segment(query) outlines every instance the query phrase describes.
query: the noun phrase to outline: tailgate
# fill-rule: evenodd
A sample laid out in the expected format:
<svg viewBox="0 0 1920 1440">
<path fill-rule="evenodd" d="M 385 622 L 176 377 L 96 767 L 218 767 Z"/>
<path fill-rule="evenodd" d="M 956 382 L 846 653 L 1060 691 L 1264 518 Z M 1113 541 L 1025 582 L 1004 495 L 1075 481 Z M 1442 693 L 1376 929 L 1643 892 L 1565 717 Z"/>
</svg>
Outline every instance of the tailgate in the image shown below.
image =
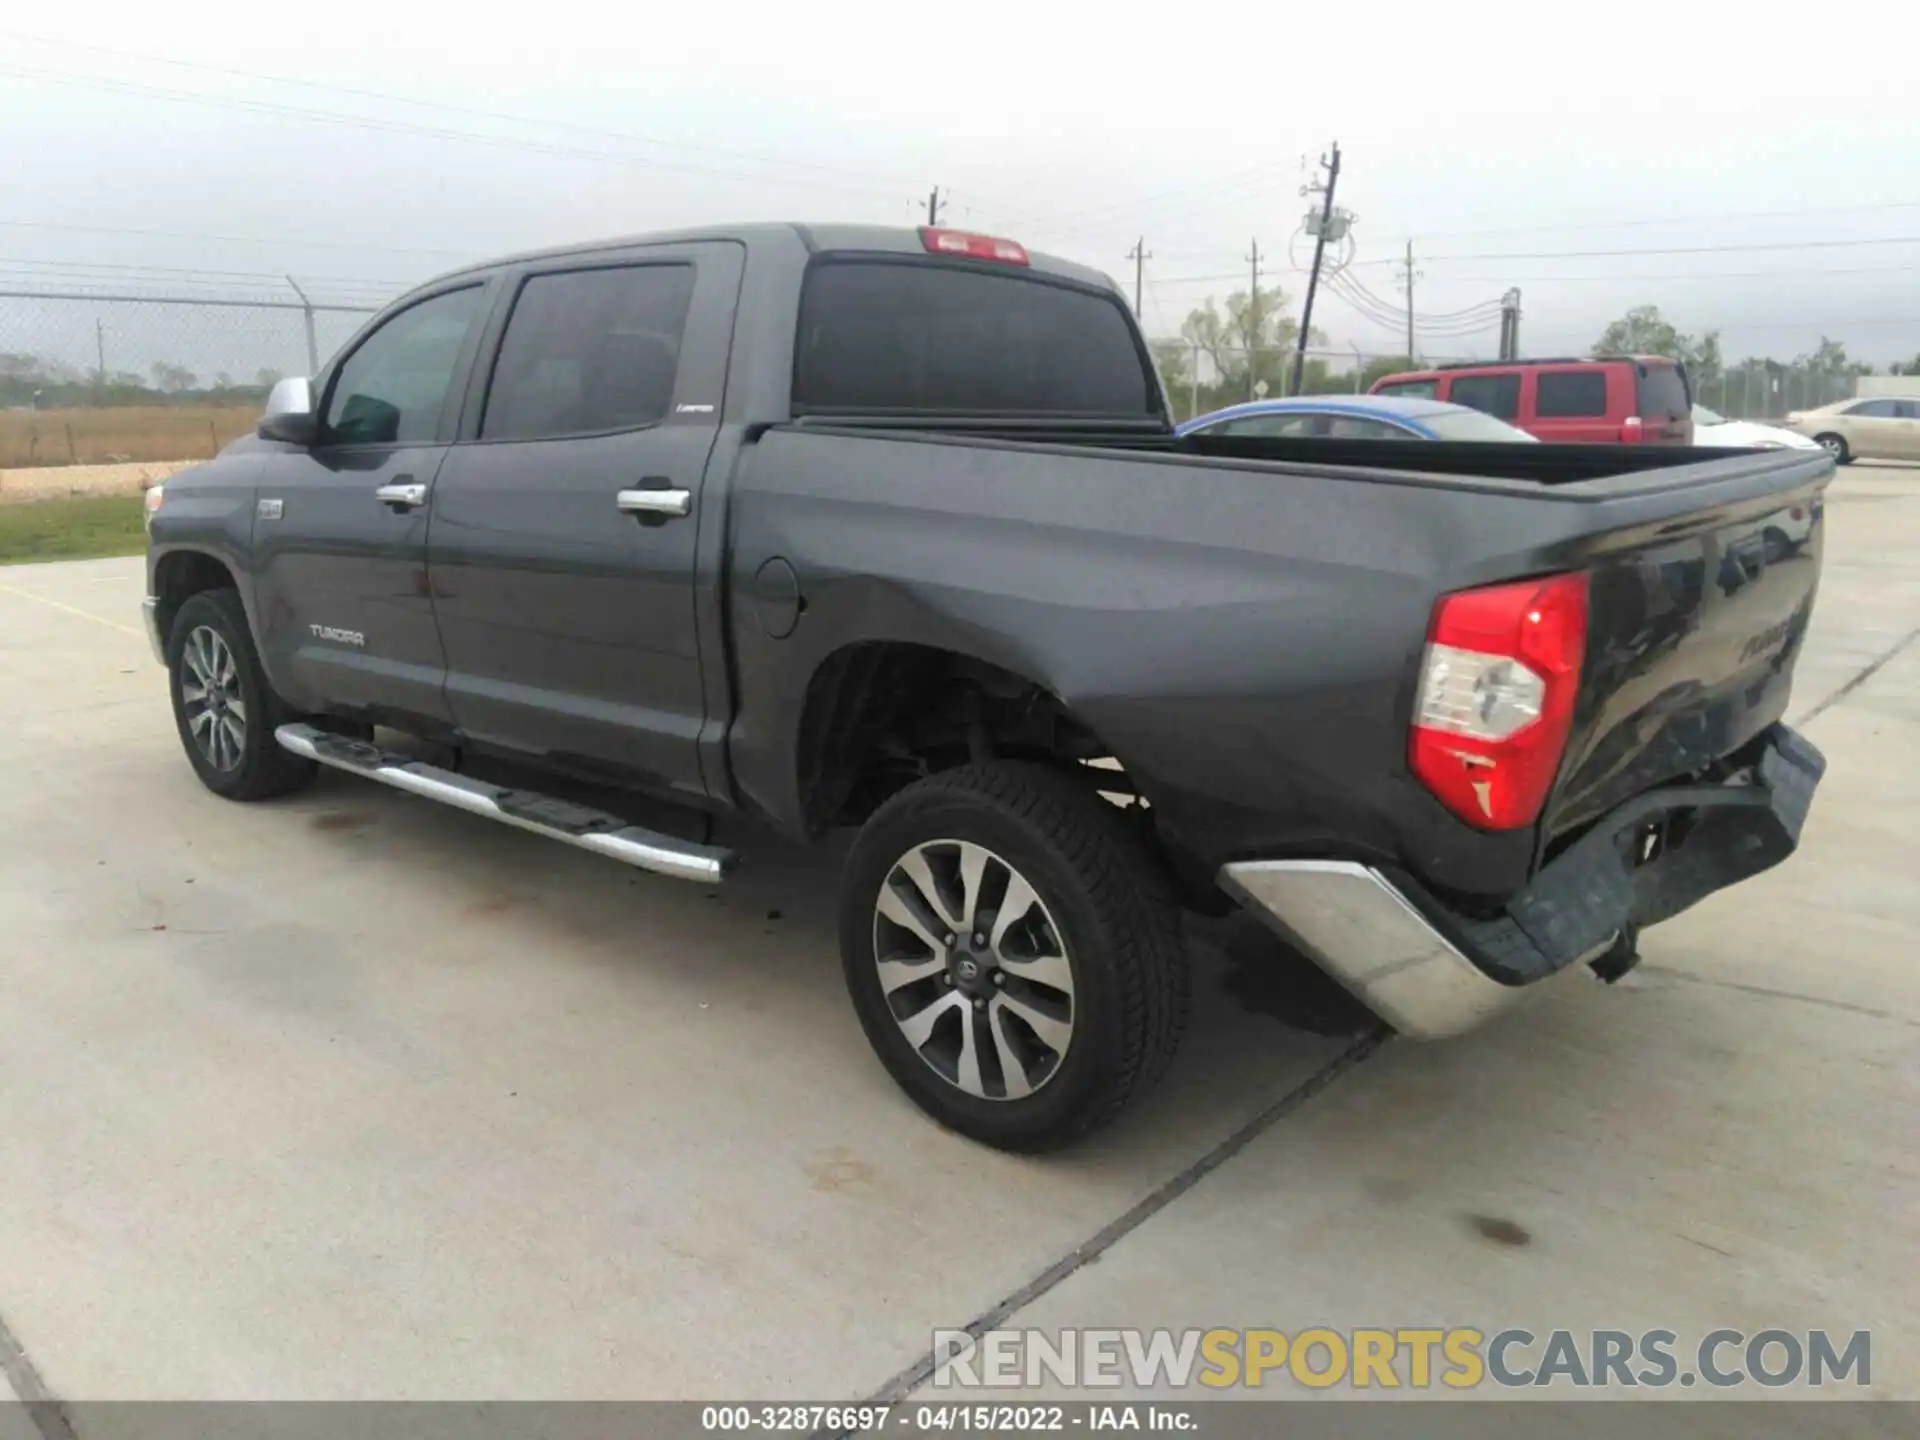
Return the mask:
<svg viewBox="0 0 1920 1440">
<path fill-rule="evenodd" d="M 1701 487 L 1702 507 L 1608 540 L 1592 567 L 1588 642 L 1581 694 L 1558 785 L 1544 816 L 1545 839 L 1561 836 L 1654 786 L 1699 773 L 1783 717 L 1817 588 L 1824 533 L 1822 493 L 1831 471 L 1768 461 L 1779 483 L 1736 500 L 1714 500 L 1714 487 Z"/>
</svg>

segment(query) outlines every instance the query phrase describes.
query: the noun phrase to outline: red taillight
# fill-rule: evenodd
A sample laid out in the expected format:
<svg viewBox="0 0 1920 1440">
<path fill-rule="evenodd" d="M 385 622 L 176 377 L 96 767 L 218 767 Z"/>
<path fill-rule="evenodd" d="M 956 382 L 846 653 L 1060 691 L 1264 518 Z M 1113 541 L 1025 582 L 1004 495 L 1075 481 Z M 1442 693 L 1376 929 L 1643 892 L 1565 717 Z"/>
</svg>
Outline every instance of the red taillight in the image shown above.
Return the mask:
<svg viewBox="0 0 1920 1440">
<path fill-rule="evenodd" d="M 1643 438 L 1643 422 L 1640 416 L 1630 416 L 1622 424 L 1621 439 L 1623 443 L 1639 443 Z"/>
<path fill-rule="evenodd" d="M 1586 641 L 1589 584 L 1584 572 L 1461 592 L 1443 597 L 1435 610 L 1422 663 L 1409 746 L 1411 768 L 1431 792 L 1462 819 L 1483 829 L 1511 829 L 1535 822 L 1557 773 L 1570 730 Z"/>
<path fill-rule="evenodd" d="M 943 228 L 922 227 L 920 231 L 925 249 L 931 253 L 953 255 L 1025 266 L 1031 263 L 1029 254 L 1024 246 L 1009 240 Z"/>
</svg>

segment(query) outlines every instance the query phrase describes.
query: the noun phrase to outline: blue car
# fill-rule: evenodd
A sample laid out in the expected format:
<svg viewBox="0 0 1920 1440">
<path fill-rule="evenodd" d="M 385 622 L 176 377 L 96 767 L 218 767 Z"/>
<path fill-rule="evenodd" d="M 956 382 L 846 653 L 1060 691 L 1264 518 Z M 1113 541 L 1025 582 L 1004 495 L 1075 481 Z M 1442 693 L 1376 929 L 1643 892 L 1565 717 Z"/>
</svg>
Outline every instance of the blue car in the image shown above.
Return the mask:
<svg viewBox="0 0 1920 1440">
<path fill-rule="evenodd" d="M 1434 440 L 1538 443 L 1533 436 L 1475 409 L 1430 399 L 1384 396 L 1304 396 L 1244 403 L 1200 416 L 1177 427 L 1179 436 L 1201 433 L 1232 436 Z"/>
</svg>

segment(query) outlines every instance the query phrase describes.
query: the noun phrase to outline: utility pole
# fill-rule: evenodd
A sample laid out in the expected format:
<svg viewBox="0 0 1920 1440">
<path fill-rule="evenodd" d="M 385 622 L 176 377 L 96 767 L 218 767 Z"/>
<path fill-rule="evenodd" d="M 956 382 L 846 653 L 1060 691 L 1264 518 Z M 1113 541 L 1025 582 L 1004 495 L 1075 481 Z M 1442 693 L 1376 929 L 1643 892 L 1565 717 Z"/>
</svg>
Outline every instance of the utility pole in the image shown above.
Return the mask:
<svg viewBox="0 0 1920 1440">
<path fill-rule="evenodd" d="M 1501 313 L 1499 358 L 1504 361 L 1514 361 L 1518 360 L 1520 308 L 1521 291 L 1516 287 L 1508 290 L 1501 298 Z"/>
<path fill-rule="evenodd" d="M 930 192 L 927 203 L 927 226 L 932 227 L 938 225 L 940 214 L 944 210 L 946 202 L 941 200 L 939 187 L 935 186 Z"/>
<path fill-rule="evenodd" d="M 1407 357 L 1410 364 L 1416 360 L 1415 347 L 1415 282 L 1423 273 L 1415 271 L 1412 244 L 1410 237 L 1406 244 L 1402 282 L 1407 298 L 1406 337 Z"/>
<path fill-rule="evenodd" d="M 106 367 L 104 351 L 104 331 L 103 320 L 96 318 L 97 369 L 96 373 L 95 402 L 96 406 L 104 404 L 104 393 L 106 386 Z"/>
<path fill-rule="evenodd" d="M 1329 230 L 1332 221 L 1334 197 L 1340 170 L 1341 157 L 1337 141 L 1330 147 L 1330 158 L 1323 157 L 1321 164 L 1327 175 L 1324 187 L 1309 187 L 1319 190 L 1323 198 L 1319 223 L 1316 229 L 1314 255 L 1303 310 L 1289 394 L 1299 395 L 1301 389 L 1306 352 L 1309 340 L 1311 316 Z"/>
<path fill-rule="evenodd" d="M 314 377 L 319 371 L 314 312 L 311 301 L 295 280 L 289 274 L 286 278 L 288 283 L 299 297 L 302 306 L 305 325 L 305 335 L 308 358 L 308 378 Z"/>
<path fill-rule="evenodd" d="M 1251 266 L 1251 286 L 1247 312 L 1246 332 L 1248 349 L 1248 401 L 1257 399 L 1257 372 L 1258 338 L 1261 332 L 1260 303 L 1260 268 L 1261 254 L 1256 236 L 1252 242 L 1248 260 Z"/>
<path fill-rule="evenodd" d="M 1145 261 L 1152 258 L 1151 252 L 1144 251 L 1144 236 L 1136 240 L 1136 245 L 1124 258 L 1133 260 L 1135 264 L 1135 275 L 1134 296 L 1136 320 L 1143 316 L 1143 269 Z"/>
</svg>

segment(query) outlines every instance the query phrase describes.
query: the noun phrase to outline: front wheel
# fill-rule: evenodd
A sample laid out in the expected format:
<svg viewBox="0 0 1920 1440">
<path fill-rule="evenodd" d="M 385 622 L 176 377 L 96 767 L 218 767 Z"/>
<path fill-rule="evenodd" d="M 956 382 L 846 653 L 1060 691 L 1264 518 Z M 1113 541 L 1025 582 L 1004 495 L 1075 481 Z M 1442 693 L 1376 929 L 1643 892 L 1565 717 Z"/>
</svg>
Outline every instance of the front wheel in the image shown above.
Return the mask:
<svg viewBox="0 0 1920 1440">
<path fill-rule="evenodd" d="M 1816 440 L 1833 458 L 1837 464 L 1849 464 L 1853 458 L 1846 440 L 1840 435 L 1832 433 L 1817 435 Z"/>
<path fill-rule="evenodd" d="M 256 800 L 286 793 L 308 782 L 316 771 L 315 763 L 288 753 L 277 744 L 273 731 L 285 714 L 262 669 L 240 599 L 233 590 L 209 590 L 190 596 L 180 607 L 171 626 L 167 648 L 171 698 L 181 742 L 196 773 L 209 790 L 231 800 Z"/>
<path fill-rule="evenodd" d="M 942 1124 L 996 1148 L 1030 1153 L 1064 1146 L 1112 1119 L 1166 1070 L 1185 1025 L 1188 978 L 1177 912 L 1166 877 L 1118 809 L 1067 775 L 1031 764 L 987 763 L 944 772 L 900 791 L 869 820 L 849 853 L 839 928 L 847 986 L 867 1038 L 893 1078 L 921 1108 Z"/>
</svg>

